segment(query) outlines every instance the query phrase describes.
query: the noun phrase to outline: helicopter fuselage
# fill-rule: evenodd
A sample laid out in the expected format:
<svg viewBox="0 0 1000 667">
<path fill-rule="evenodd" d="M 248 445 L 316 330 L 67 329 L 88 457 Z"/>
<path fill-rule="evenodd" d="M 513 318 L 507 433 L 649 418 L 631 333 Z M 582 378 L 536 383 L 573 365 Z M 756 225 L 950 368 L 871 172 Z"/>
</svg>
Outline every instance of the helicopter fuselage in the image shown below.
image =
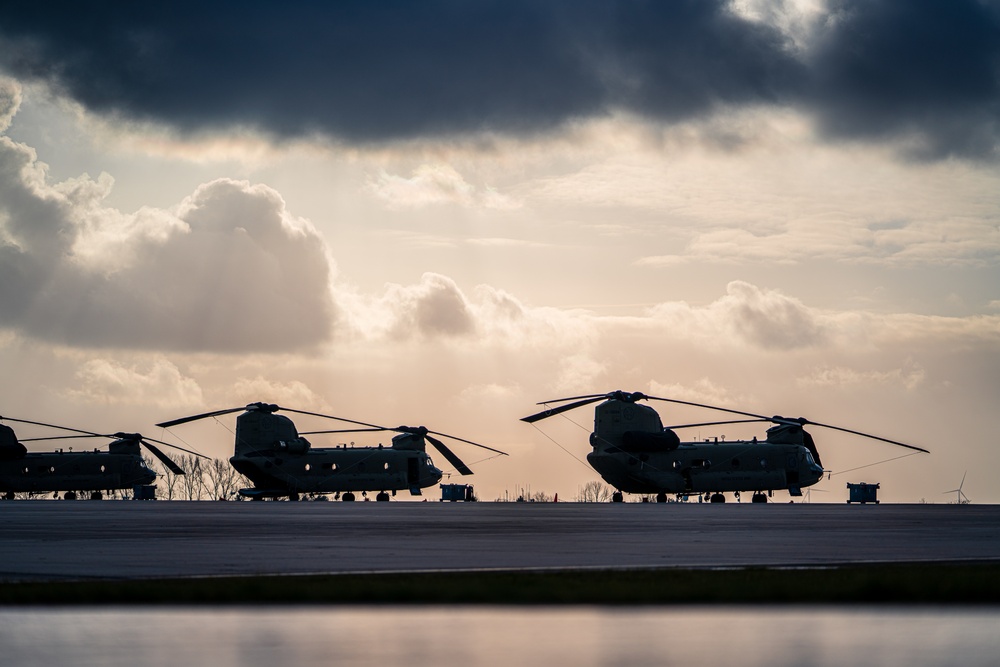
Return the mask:
<svg viewBox="0 0 1000 667">
<path fill-rule="evenodd" d="M 135 453 L 116 451 L 75 451 L 29 452 L 16 459 L 0 461 L 0 492 L 10 493 L 25 492 L 33 493 L 67 491 L 130 489 L 138 485 L 150 485 L 156 481 L 156 473 L 148 468 L 137 447 Z"/>
<path fill-rule="evenodd" d="M 672 430 L 663 428 L 658 413 L 649 406 L 611 399 L 595 407 L 595 428 L 589 440 L 593 449 L 586 459 L 607 483 L 624 492 L 643 494 L 721 493 L 726 492 L 760 492 L 787 489 L 794 495 L 801 494 L 801 488 L 817 483 L 822 477 L 824 471 L 813 456 L 811 439 L 799 426 L 782 426 L 769 429 L 767 441 L 682 442 Z"/>
<path fill-rule="evenodd" d="M 439 483 L 443 473 L 434 466 L 430 456 L 423 452 L 399 450 L 388 447 L 345 447 L 311 449 L 301 454 L 280 454 L 258 452 L 247 455 L 235 455 L 229 459 L 233 467 L 251 481 L 255 488 L 289 493 L 336 493 L 360 491 L 388 491 L 421 489 Z"/>
<path fill-rule="evenodd" d="M 671 451 L 626 451 L 614 446 L 596 447 L 587 457 L 588 462 L 608 483 L 624 492 L 642 494 L 665 493 L 669 494 L 747 491 L 758 492 L 787 489 L 794 493 L 819 481 L 824 473 L 805 446 L 748 441 L 732 441 L 720 443 L 681 443 Z"/>
<path fill-rule="evenodd" d="M 248 411 L 238 417 L 234 456 L 229 459 L 235 469 L 250 480 L 255 488 L 240 490 L 241 494 L 249 497 L 291 495 L 300 493 L 319 494 L 354 492 L 408 490 L 414 494 L 439 482 L 443 475 L 425 451 L 422 439 L 406 433 L 393 437 L 391 446 L 342 446 L 326 448 L 313 448 L 308 440 L 298 434 L 292 421 L 285 416 L 261 411 Z"/>
</svg>

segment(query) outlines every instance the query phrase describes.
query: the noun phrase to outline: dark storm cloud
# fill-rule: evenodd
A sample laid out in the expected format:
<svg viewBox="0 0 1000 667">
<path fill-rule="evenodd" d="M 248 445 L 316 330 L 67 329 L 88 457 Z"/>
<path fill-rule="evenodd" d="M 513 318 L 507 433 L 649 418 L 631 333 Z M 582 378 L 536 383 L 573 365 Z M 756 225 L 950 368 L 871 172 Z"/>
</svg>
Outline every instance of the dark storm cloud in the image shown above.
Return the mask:
<svg viewBox="0 0 1000 667">
<path fill-rule="evenodd" d="M 724 0 L 645 1 L 429 0 L 425 2 L 249 3 L 65 3 L 20 3 L 0 10 L 0 62 L 15 75 L 48 80 L 94 111 L 165 122 L 187 130 L 246 123 L 284 137 L 320 131 L 350 141 L 371 141 L 491 130 L 512 133 L 542 132 L 570 119 L 591 117 L 621 109 L 668 122 L 698 118 L 724 107 L 770 104 L 788 106 L 816 114 L 827 136 L 867 139 L 916 139 L 928 155 L 988 155 L 994 150 L 998 133 L 1000 26 L 996 2 L 973 0 L 836 0 L 800 50 L 776 26 L 739 17 Z"/>
<path fill-rule="evenodd" d="M 951 154 L 983 157 L 996 156 L 1000 134 L 1000 3 L 977 0 L 911 0 L 899 1 L 835 0 L 830 7 L 831 18 L 810 56 L 811 80 L 810 102 L 827 134 L 834 137 L 889 138 L 915 138 L 919 143 L 914 149 L 930 157 L 943 157 Z"/>
</svg>

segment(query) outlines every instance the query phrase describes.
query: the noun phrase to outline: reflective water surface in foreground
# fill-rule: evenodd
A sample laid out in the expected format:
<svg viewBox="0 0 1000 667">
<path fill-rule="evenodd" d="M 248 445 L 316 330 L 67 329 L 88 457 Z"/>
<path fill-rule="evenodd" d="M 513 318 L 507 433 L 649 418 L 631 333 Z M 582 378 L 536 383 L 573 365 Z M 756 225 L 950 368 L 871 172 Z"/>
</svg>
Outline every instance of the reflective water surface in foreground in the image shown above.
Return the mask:
<svg viewBox="0 0 1000 667">
<path fill-rule="evenodd" d="M 808 665 L 995 666 L 1000 655 L 1000 608 L 709 607 L 631 608 L 599 607 L 268 607 L 264 608 L 218 607 L 118 608 L 0 608 L 0 662 L 7 667 L 69 665 L 81 666 L 192 665 L 271 667 L 278 665 L 411 665 L 416 667 L 446 665 L 668 665 L 729 664 L 743 667 Z"/>
</svg>

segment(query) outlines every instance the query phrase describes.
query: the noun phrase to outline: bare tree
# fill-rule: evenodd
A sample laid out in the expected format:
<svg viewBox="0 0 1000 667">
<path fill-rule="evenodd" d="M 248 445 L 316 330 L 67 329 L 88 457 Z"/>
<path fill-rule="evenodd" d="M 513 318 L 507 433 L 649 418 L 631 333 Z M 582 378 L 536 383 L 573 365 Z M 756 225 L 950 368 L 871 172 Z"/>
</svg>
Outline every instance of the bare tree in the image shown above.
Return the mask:
<svg viewBox="0 0 1000 667">
<path fill-rule="evenodd" d="M 241 476 L 226 459 L 213 459 L 207 467 L 206 472 L 210 489 L 210 498 L 221 500 L 231 500 L 235 498 L 241 483 Z"/>
<path fill-rule="evenodd" d="M 577 500 L 580 502 L 610 502 L 613 492 L 611 488 L 602 482 L 594 480 L 586 483 L 579 489 Z"/>
<path fill-rule="evenodd" d="M 180 490 L 179 497 L 188 500 L 197 500 L 201 499 L 204 488 L 204 471 L 201 465 L 200 458 L 190 454 L 179 456 L 180 463 L 178 464 L 186 471 L 186 475 L 180 476 Z"/>
<path fill-rule="evenodd" d="M 180 478 L 184 476 L 175 473 L 165 466 L 161 466 L 162 471 L 161 478 L 164 484 L 158 485 L 157 492 L 157 497 L 161 499 L 172 500 L 176 497 L 179 497 L 181 482 Z"/>
</svg>

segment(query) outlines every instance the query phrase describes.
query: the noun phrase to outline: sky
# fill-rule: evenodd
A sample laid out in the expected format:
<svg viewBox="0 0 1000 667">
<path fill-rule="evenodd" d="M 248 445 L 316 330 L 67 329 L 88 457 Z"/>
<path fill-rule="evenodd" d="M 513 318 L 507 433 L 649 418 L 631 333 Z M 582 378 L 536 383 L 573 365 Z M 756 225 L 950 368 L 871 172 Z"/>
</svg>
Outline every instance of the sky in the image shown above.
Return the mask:
<svg viewBox="0 0 1000 667">
<path fill-rule="evenodd" d="M 879 482 L 884 502 L 953 502 L 958 484 L 974 503 L 1000 501 L 1000 118 L 1000 4 L 994 0 L 564 1 L 432 1 L 421 3 L 6 3 L 0 11 L 0 368 L 0 415 L 102 432 L 136 431 L 220 458 L 231 456 L 234 415 L 160 431 L 157 421 L 259 401 L 389 426 L 420 425 L 507 451 L 502 459 L 458 443 L 453 448 L 477 473 L 466 481 L 487 501 L 526 489 L 570 500 L 597 474 L 584 463 L 593 413 L 588 407 L 531 426 L 520 421 L 542 401 L 621 389 L 770 415 L 800 416 L 925 447 L 926 455 L 825 429 L 812 429 L 830 477 L 815 487 L 812 502 L 844 502 L 847 482 Z M 665 425 L 716 419 L 720 413 L 655 403 Z M 686 430 L 686 439 L 763 436 L 762 424 Z M 377 444 L 378 436 L 314 436 L 313 446 Z M 295 418 L 301 431 L 330 424 Z"/>
</svg>

